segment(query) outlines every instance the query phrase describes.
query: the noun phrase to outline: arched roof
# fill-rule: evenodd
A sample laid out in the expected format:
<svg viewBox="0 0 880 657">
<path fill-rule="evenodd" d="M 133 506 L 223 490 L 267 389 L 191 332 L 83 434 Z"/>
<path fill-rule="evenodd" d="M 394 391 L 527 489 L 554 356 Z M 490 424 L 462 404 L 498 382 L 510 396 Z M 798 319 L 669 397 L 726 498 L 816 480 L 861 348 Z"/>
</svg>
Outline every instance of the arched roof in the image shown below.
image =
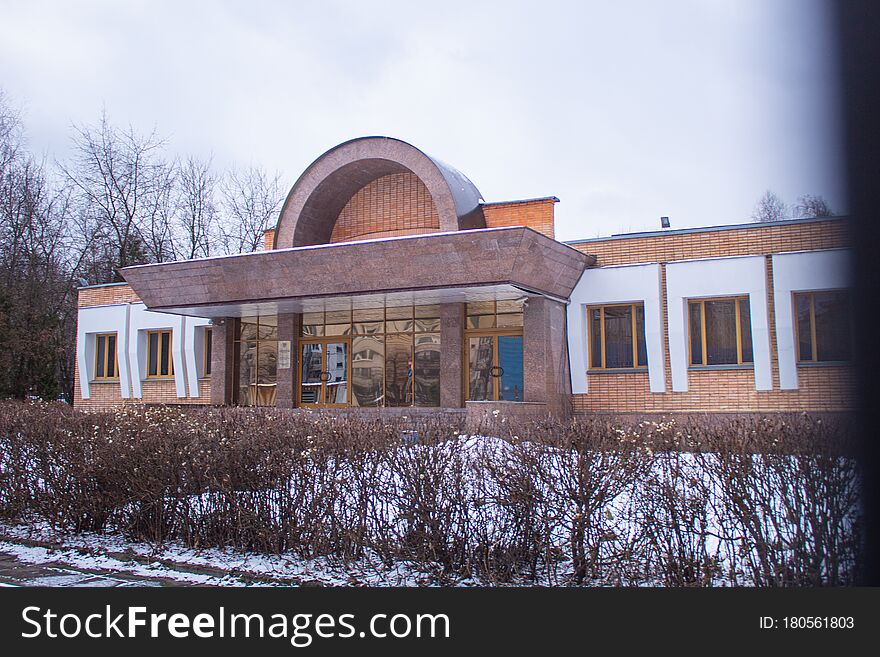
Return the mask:
<svg viewBox="0 0 880 657">
<path fill-rule="evenodd" d="M 282 208 L 275 232 L 275 248 L 282 248 L 329 243 L 335 221 L 350 198 L 365 185 L 385 175 L 410 171 L 422 181 L 430 193 L 439 215 L 441 232 L 486 227 L 480 206 L 481 194 L 469 179 L 460 172 L 403 141 L 387 137 L 362 137 L 345 142 L 329 150 L 313 162 L 294 184 Z"/>
</svg>

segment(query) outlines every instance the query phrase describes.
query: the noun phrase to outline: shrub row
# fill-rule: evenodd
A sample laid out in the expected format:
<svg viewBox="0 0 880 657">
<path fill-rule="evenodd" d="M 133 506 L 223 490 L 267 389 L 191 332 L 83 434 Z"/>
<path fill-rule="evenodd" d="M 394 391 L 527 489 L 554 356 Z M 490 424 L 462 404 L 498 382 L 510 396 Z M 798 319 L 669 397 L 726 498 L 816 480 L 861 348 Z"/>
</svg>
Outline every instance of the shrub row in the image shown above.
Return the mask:
<svg viewBox="0 0 880 657">
<path fill-rule="evenodd" d="M 322 556 L 392 568 L 400 560 L 431 574 L 441 584 L 461 581 L 675 585 L 842 585 L 857 580 L 863 560 L 858 466 L 845 448 L 851 438 L 846 423 L 800 415 L 719 420 L 701 419 L 625 422 L 599 418 L 533 422 L 498 418 L 481 432 L 493 438 L 464 434 L 459 416 L 438 415 L 394 418 L 237 408 L 195 409 L 127 407 L 113 413 L 81 413 L 61 404 L 0 403 L 0 516 L 10 522 L 44 521 L 61 531 L 122 532 L 126 537 L 159 543 L 174 539 L 193 547 L 224 546 L 273 554 L 290 553 L 306 558 Z"/>
</svg>

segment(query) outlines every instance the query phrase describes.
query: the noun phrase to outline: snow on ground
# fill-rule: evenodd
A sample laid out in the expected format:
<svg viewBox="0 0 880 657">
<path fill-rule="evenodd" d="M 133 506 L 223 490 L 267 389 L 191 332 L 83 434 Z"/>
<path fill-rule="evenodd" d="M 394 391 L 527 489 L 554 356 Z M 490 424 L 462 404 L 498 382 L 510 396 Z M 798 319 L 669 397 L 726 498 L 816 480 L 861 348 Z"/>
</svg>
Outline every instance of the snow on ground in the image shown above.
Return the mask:
<svg viewBox="0 0 880 657">
<path fill-rule="evenodd" d="M 143 577 L 164 578 L 194 585 L 213 586 L 282 586 L 298 585 L 355 586 L 417 586 L 431 583 L 428 575 L 409 569 L 406 563 L 398 563 L 388 569 L 377 559 L 365 559 L 355 564 L 345 565 L 326 558 L 304 559 L 289 555 L 267 555 L 220 548 L 194 549 L 170 542 L 158 547 L 145 542 L 130 541 L 119 535 L 87 533 L 73 535 L 54 532 L 44 522 L 30 526 L 0 524 L 0 552 L 6 552 L 27 563 L 40 564 L 59 562 L 78 568 L 125 573 Z M 20 544 L 17 540 L 45 543 L 59 546 L 55 548 Z M 212 574 L 189 571 L 203 568 L 212 570 Z"/>
</svg>

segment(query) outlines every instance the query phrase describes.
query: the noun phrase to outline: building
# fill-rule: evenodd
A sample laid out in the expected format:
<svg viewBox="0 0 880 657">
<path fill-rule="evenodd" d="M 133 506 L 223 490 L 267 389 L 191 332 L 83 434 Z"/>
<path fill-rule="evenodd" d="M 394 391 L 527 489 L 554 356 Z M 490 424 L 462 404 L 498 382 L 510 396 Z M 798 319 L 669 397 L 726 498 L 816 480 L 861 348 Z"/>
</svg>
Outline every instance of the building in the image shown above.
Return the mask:
<svg viewBox="0 0 880 657">
<path fill-rule="evenodd" d="M 397 413 L 442 408 L 482 414 L 500 409 L 507 414 L 843 411 L 853 408 L 853 377 L 849 313 L 847 221 L 838 217 L 630 234 L 563 243 L 554 239 L 554 197 L 487 204 L 466 176 L 403 141 L 373 136 L 343 143 L 317 158 L 294 184 L 262 252 L 123 268 L 125 283 L 80 289 L 75 406 L 102 410 L 122 403 L 227 404 L 314 408 L 378 408 Z"/>
</svg>

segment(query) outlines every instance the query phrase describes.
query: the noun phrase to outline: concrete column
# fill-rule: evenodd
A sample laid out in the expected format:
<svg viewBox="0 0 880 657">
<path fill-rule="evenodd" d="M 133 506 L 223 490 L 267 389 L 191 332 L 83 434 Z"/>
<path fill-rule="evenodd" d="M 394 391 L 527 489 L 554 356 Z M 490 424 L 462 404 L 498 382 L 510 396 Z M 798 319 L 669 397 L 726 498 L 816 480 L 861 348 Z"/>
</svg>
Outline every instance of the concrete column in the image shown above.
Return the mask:
<svg viewBox="0 0 880 657">
<path fill-rule="evenodd" d="M 441 304 L 440 351 L 441 355 L 440 372 L 440 406 L 444 408 L 461 408 L 464 402 L 463 397 L 463 363 L 464 347 L 463 343 L 464 315 L 464 303 L 459 303 Z"/>
<path fill-rule="evenodd" d="M 276 407 L 283 408 L 292 408 L 295 404 L 295 376 L 297 364 L 297 337 L 299 333 L 300 314 L 278 314 L 278 329 L 279 351 L 281 341 L 289 341 L 290 349 L 290 366 L 286 368 L 277 367 Z"/>
<path fill-rule="evenodd" d="M 557 414 L 566 415 L 570 406 L 571 384 L 565 327 L 565 304 L 542 297 L 530 297 L 524 311 L 523 347 L 524 383 L 524 397 L 527 402 L 546 402 L 548 411 Z"/>
<path fill-rule="evenodd" d="M 235 378 L 234 340 L 235 318 L 214 319 L 212 327 L 211 401 L 212 405 L 228 405 L 232 403 L 234 387 L 236 383 Z"/>
</svg>

